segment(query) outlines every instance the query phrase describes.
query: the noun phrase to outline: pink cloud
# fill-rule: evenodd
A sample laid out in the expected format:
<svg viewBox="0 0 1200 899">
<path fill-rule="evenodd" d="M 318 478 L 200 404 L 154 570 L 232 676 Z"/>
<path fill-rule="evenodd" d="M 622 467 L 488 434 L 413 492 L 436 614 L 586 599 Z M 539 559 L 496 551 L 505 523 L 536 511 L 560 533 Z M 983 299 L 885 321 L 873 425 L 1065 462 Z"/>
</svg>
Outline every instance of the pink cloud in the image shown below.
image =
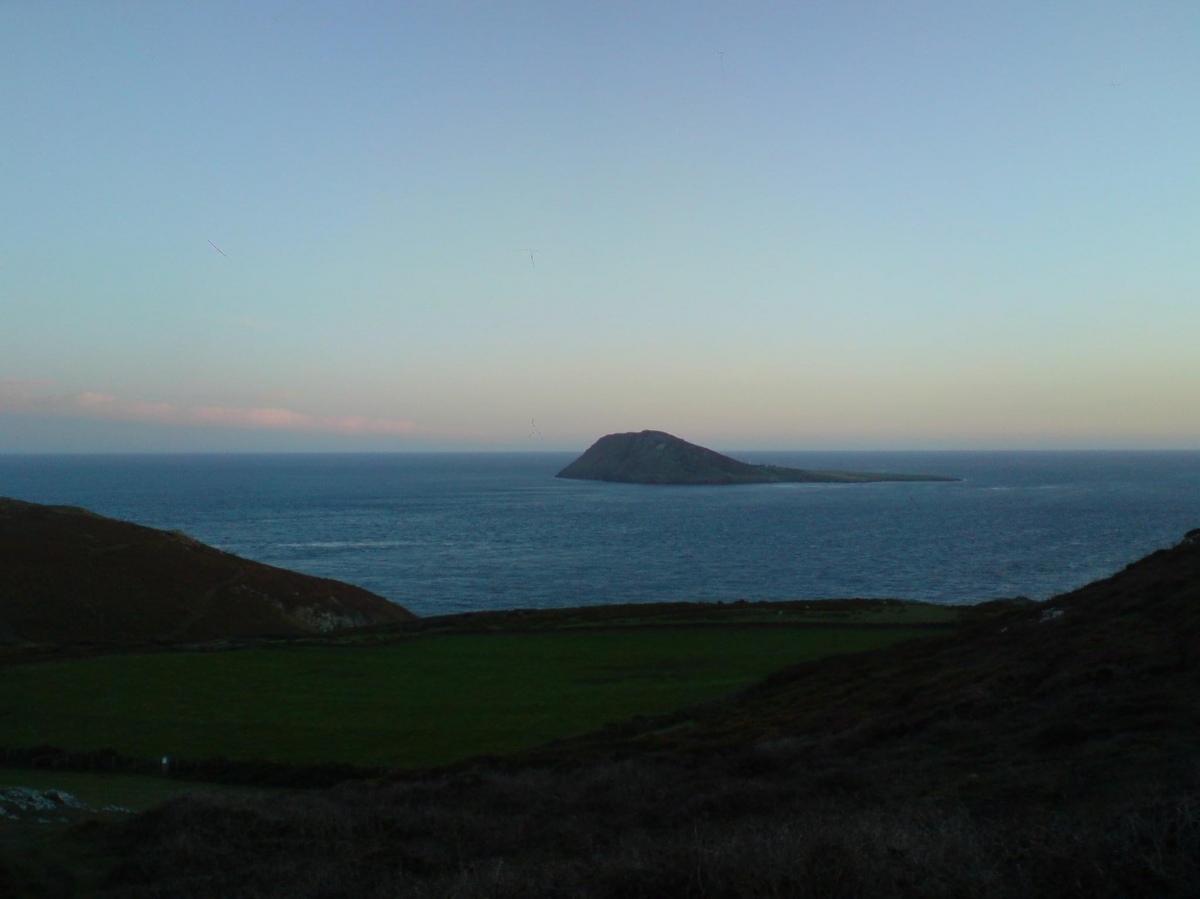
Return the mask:
<svg viewBox="0 0 1200 899">
<path fill-rule="evenodd" d="M 332 417 L 314 416 L 281 408 L 255 408 L 199 407 L 185 411 L 188 423 L 229 427 L 308 432 L 337 433 L 351 435 L 404 435 L 417 433 L 423 430 L 411 421 L 395 419 L 382 419 L 359 417 Z"/>
<path fill-rule="evenodd" d="M 96 392 L 54 395 L 43 392 L 48 383 L 28 380 L 0 380 L 0 412 L 63 417 L 79 417 L 111 421 L 317 433 L 331 433 L 355 436 L 376 435 L 410 435 L 428 432 L 411 421 L 385 418 L 314 416 L 282 408 L 252 408 L 211 406 L 191 407 L 123 398 Z"/>
<path fill-rule="evenodd" d="M 143 401 L 122 399 L 100 393 L 89 392 L 81 394 L 47 398 L 58 403 L 67 412 L 76 411 L 96 417 L 122 421 L 151 421 L 168 419 L 176 412 L 175 407 L 168 404 L 143 402 Z"/>
</svg>

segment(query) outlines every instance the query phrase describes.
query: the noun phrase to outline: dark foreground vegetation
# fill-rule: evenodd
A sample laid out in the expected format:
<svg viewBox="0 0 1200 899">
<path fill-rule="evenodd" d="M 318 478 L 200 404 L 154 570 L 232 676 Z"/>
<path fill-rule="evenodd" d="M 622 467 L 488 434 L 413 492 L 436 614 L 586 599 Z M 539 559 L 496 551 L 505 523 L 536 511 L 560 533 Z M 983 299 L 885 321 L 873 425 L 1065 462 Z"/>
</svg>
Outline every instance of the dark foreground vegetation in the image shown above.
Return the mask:
<svg viewBox="0 0 1200 899">
<path fill-rule="evenodd" d="M 648 716 L 539 748 L 437 770 L 399 772 L 373 783 L 259 796 L 194 795 L 120 822 L 81 823 L 12 843 L 0 860 L 0 892 L 62 890 L 117 897 L 288 896 L 632 897 L 961 896 L 1200 896 L 1200 532 L 1191 532 L 1178 547 L 1154 554 L 1110 578 L 1045 603 L 1001 602 L 974 608 L 954 631 L 858 654 L 832 656 L 795 665 L 724 701 Z"/>
<path fill-rule="evenodd" d="M 878 801 L 870 775 L 849 769 L 812 771 L 806 764 L 744 752 L 721 758 L 605 761 L 570 770 L 480 768 L 427 782 L 263 799 L 181 799 L 133 820 L 111 843 L 125 858 L 110 882 L 113 895 L 147 897 L 266 896 L 657 897 L 1004 896 L 1196 896 L 1200 890 L 1200 793 L 1147 790 L 1116 806 L 1047 808 L 1017 803 L 1005 810 L 979 809 L 964 801 Z"/>
</svg>

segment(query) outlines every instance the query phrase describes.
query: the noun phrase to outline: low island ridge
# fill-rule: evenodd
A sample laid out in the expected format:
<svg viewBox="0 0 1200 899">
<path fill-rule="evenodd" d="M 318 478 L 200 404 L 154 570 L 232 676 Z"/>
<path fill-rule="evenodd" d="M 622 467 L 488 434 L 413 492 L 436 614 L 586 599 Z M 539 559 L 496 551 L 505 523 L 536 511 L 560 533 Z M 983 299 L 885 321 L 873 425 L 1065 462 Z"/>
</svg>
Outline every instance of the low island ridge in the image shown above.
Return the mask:
<svg viewBox="0 0 1200 899">
<path fill-rule="evenodd" d="M 614 433 L 600 438 L 577 459 L 557 474 L 559 478 L 642 484 L 675 485 L 716 485 L 796 482 L 805 483 L 862 483 L 892 481 L 957 481 L 957 478 L 934 475 L 868 472 L 821 471 L 745 463 L 661 431 L 645 430 L 640 432 Z"/>
</svg>

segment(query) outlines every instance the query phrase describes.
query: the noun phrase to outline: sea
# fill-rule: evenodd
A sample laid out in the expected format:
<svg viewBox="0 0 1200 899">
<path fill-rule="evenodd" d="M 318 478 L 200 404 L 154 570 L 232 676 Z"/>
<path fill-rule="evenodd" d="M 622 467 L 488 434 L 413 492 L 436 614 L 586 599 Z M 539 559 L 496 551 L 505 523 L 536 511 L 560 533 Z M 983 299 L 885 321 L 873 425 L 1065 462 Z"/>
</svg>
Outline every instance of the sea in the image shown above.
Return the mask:
<svg viewBox="0 0 1200 899">
<path fill-rule="evenodd" d="M 781 484 L 687 487 L 628 485 L 555 479 L 576 453 L 463 454 L 0 455 L 0 495 L 41 503 L 72 505 L 152 527 L 181 530 L 201 541 L 246 558 L 365 587 L 423 616 L 479 610 L 666 601 L 772 600 L 859 597 L 971 603 L 1017 595 L 1043 600 L 1108 575 L 1154 550 L 1173 545 L 1200 523 L 1200 452 L 735 452 L 745 461 L 818 469 L 885 471 L 949 475 L 960 481 L 858 484 Z"/>
</svg>

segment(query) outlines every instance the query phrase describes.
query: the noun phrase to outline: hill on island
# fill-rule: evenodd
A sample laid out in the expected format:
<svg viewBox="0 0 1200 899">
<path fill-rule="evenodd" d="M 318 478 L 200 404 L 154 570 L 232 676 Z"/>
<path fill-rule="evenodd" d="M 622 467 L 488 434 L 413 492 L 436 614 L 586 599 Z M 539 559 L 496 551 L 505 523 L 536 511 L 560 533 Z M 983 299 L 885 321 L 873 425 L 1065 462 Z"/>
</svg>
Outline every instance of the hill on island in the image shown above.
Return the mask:
<svg viewBox="0 0 1200 899">
<path fill-rule="evenodd" d="M 350 627 L 412 620 L 413 614 L 375 593 L 337 581 L 313 577 L 250 561 L 203 544 L 178 531 L 164 531 L 112 519 L 76 507 L 50 506 L 0 498 L 0 643 L 112 643 L 205 641 L 236 637 L 313 635 Z"/>
<path fill-rule="evenodd" d="M 809 483 L 860 483 L 890 481 L 955 481 L 951 477 L 870 472 L 817 471 L 742 462 L 661 431 L 644 430 L 639 432 L 609 434 L 599 439 L 577 459 L 556 475 L 561 478 L 644 484 L 681 485 L 716 485 L 794 482 Z"/>
</svg>

